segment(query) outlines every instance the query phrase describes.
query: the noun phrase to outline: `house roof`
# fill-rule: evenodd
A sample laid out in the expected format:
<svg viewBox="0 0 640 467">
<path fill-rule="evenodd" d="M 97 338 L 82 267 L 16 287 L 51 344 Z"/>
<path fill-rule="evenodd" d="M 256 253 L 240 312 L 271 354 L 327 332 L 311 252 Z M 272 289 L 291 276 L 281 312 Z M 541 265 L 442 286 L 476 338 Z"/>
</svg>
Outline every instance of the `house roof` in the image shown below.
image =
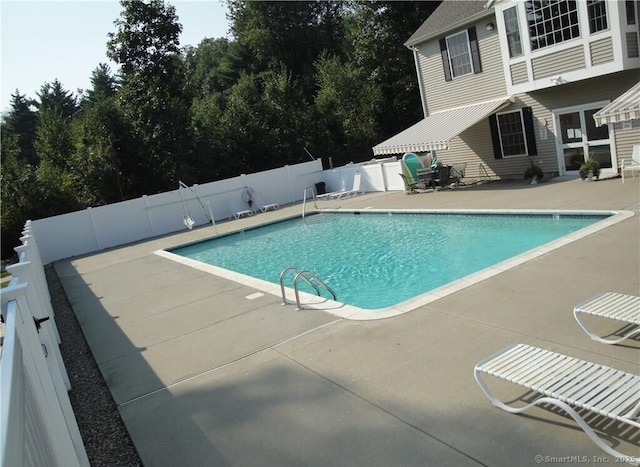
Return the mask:
<svg viewBox="0 0 640 467">
<path fill-rule="evenodd" d="M 503 98 L 434 113 L 417 123 L 383 142 L 373 147 L 373 155 L 398 154 L 408 152 L 421 152 L 448 149 L 450 140 L 484 118 L 511 103 L 508 96 Z"/>
<path fill-rule="evenodd" d="M 613 123 L 629 121 L 635 119 L 640 119 L 640 82 L 639 82 L 609 104 L 593 115 L 596 125 L 600 126 Z"/>
<path fill-rule="evenodd" d="M 485 8 L 485 4 L 489 3 L 485 0 L 460 1 L 456 0 L 444 0 L 440 5 L 414 33 L 406 42 L 405 46 L 410 47 L 436 36 L 442 35 L 447 31 L 463 25 L 485 15 L 492 14 L 494 10 Z"/>
</svg>

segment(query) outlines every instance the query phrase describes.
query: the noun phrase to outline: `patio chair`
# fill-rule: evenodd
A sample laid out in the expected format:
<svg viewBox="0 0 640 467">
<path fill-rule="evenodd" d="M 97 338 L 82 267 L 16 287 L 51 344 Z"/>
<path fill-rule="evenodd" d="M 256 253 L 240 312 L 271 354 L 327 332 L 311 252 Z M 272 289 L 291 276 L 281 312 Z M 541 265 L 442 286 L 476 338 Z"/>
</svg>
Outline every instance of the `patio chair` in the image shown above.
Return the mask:
<svg viewBox="0 0 640 467">
<path fill-rule="evenodd" d="M 438 185 L 440 190 L 444 190 L 450 188 L 449 184 L 451 179 L 451 166 L 442 165 L 438 167 L 437 175 L 435 173 L 435 181 Z"/>
<path fill-rule="evenodd" d="M 347 190 L 327 193 L 323 194 L 316 195 L 316 200 L 334 200 L 343 199 L 365 193 L 361 186 L 361 174 L 359 171 L 354 174 L 353 186 L 351 190 Z"/>
<path fill-rule="evenodd" d="M 399 175 L 402 179 L 405 187 L 405 190 L 406 194 L 414 194 L 418 193 L 417 188 L 418 190 L 418 183 L 413 181 L 409 181 L 406 176 L 405 174 L 399 173 Z"/>
<path fill-rule="evenodd" d="M 626 165 L 624 159 L 621 159 L 619 167 L 622 179 L 623 184 L 625 180 L 625 171 L 631 171 L 633 179 L 635 179 L 635 173 L 640 171 L 640 145 L 634 145 L 633 148 L 631 161 Z"/>
<path fill-rule="evenodd" d="M 590 336 L 592 340 L 607 344 L 616 344 L 621 342 L 636 335 L 640 335 L 640 297 L 609 292 L 599 294 L 578 305 L 574 309 L 574 316 L 577 322 L 584 331 Z M 579 317 L 585 315 L 589 315 L 597 317 L 604 318 L 624 323 L 624 326 L 621 331 L 622 335 L 618 338 L 606 339 L 599 336 L 589 330 Z"/>
<path fill-rule="evenodd" d="M 431 168 L 420 168 L 422 169 L 417 169 L 418 183 L 422 189 L 426 189 L 428 186 L 432 186 L 433 191 L 437 190 L 436 189 L 436 176 Z"/>
<path fill-rule="evenodd" d="M 536 405 L 547 404 L 558 407 L 570 415 L 595 444 L 608 454 L 618 459 L 631 459 L 630 457 L 617 451 L 604 442 L 594 431 L 577 411 L 581 409 L 595 413 L 631 427 L 640 428 L 638 417 L 640 410 L 640 376 L 550 351 L 523 344 L 514 344 L 480 361 L 474 368 L 474 375 L 478 384 L 493 405 L 511 413 L 520 413 Z M 538 394 L 535 400 L 522 407 L 514 407 L 502 402 L 495 397 L 482 378 L 483 374 L 490 375 L 526 388 Z"/>
<path fill-rule="evenodd" d="M 468 162 L 459 162 L 451 164 L 450 175 L 450 179 L 453 179 L 457 187 L 459 184 L 465 185 L 461 181 L 465 176 L 466 167 Z"/>
</svg>

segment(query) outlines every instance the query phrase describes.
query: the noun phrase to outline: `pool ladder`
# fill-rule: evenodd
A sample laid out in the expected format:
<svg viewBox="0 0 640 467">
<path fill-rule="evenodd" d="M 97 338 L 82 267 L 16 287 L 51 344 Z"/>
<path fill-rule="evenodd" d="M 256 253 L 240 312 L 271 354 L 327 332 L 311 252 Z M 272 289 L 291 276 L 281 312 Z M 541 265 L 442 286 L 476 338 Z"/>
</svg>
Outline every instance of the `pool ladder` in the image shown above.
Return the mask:
<svg viewBox="0 0 640 467">
<path fill-rule="evenodd" d="M 332 288 L 320 279 L 312 272 L 308 270 L 300 270 L 294 267 L 290 267 L 283 270 L 280 275 L 280 282 L 283 305 L 288 303 L 286 299 L 284 283 L 284 279 L 287 273 L 291 272 L 295 273 L 294 282 L 293 281 L 297 308 L 295 310 L 301 310 L 302 308 L 300 301 L 298 283 L 301 278 L 303 280 L 309 285 L 315 289 L 318 296 L 321 296 L 321 292 L 320 287 L 322 287 L 328 291 L 332 296 L 334 300 L 337 300 L 336 295 Z"/>
</svg>

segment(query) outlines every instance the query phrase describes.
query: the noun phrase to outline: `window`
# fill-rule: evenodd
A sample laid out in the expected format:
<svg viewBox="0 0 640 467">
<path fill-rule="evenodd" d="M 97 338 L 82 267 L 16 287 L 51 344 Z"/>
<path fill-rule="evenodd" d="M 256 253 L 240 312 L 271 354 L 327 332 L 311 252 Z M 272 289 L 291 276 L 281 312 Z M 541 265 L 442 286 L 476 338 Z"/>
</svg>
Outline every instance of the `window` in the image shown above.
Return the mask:
<svg viewBox="0 0 640 467">
<path fill-rule="evenodd" d="M 524 133 L 524 128 L 522 119 L 522 115 L 520 111 L 516 111 L 497 115 L 498 127 L 503 157 L 522 155 L 527 155 Z"/>
<path fill-rule="evenodd" d="M 603 0 L 589 0 L 587 3 L 588 14 L 589 18 L 589 26 L 591 34 L 608 29 L 606 9 L 606 2 Z"/>
<path fill-rule="evenodd" d="M 536 148 L 535 136 L 533 126 L 533 118 L 530 106 L 514 111 L 491 115 L 489 119 L 495 158 L 500 159 L 507 157 L 534 155 L 537 153 Z"/>
<path fill-rule="evenodd" d="M 546 47 L 579 37 L 580 35 L 577 6 L 577 2 L 569 0 L 529 0 L 525 2 L 525 8 L 529 29 L 529 33 L 531 45 L 531 49 L 535 50 Z"/>
<path fill-rule="evenodd" d="M 475 27 L 469 29 L 448 37 L 440 39 L 440 46 L 445 78 L 446 81 L 450 81 L 455 78 L 469 74 L 482 72 L 477 38 Z"/>
<path fill-rule="evenodd" d="M 625 5 L 626 3 L 626 11 L 627 25 L 632 25 L 636 24 L 636 20 L 635 7 L 634 0 L 626 0 Z"/>
<path fill-rule="evenodd" d="M 469 44 L 466 30 L 461 33 L 446 38 L 448 52 L 451 72 L 453 78 L 472 73 L 472 68 Z"/>
<path fill-rule="evenodd" d="M 514 7 L 507 9 L 503 12 L 509 53 L 511 58 L 519 56 L 523 54 L 518 16 L 517 11 L 517 7 Z"/>
</svg>

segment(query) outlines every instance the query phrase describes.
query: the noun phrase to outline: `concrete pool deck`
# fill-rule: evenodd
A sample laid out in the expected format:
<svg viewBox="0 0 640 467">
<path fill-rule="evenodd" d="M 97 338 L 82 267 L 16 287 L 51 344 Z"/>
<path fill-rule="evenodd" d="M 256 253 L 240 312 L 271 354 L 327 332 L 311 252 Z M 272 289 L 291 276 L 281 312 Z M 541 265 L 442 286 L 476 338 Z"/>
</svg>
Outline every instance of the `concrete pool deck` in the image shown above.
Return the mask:
<svg viewBox="0 0 640 467">
<path fill-rule="evenodd" d="M 368 194 L 346 200 L 317 203 L 330 208 L 628 210 L 635 216 L 397 317 L 371 321 L 351 321 L 317 310 L 295 310 L 295 305 L 281 306 L 281 298 L 154 255 L 155 250 L 213 235 L 213 227 L 204 227 L 78 258 L 60 261 L 54 265 L 96 360 L 143 462 L 148 466 L 284 466 L 537 465 L 556 462 L 609 459 L 567 416 L 554 410 L 535 408 L 522 415 L 512 415 L 493 407 L 472 378 L 474 363 L 508 345 L 520 341 L 638 374 L 640 367 L 640 340 L 630 340 L 626 345 L 608 346 L 590 340 L 573 319 L 572 307 L 601 290 L 640 295 L 640 182 L 607 180 L 591 183 L 570 179 L 559 179 L 534 186 L 517 183 L 494 183 L 439 192 L 407 195 L 402 192 Z M 620 430 L 590 416 L 590 425 L 605 432 L 618 450 L 640 457 L 640 430 Z M 300 204 L 216 225 L 218 234 L 301 213 Z M 504 400 L 522 395 L 522 389 L 495 384 Z M 601 322 L 601 331 L 612 331 Z"/>
</svg>

